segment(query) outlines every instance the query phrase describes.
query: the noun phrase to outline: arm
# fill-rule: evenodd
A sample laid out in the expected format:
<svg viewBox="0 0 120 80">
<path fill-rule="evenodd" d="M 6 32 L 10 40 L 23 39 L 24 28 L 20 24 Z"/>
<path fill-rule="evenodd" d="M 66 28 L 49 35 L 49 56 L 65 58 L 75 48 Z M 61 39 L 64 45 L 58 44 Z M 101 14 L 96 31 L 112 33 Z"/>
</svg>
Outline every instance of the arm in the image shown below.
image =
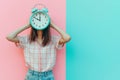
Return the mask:
<svg viewBox="0 0 120 80">
<path fill-rule="evenodd" d="M 12 42 L 18 43 L 19 41 L 17 37 L 18 34 L 26 29 L 28 29 L 30 26 L 30 24 L 28 24 L 24 26 L 19 28 L 16 30 L 7 35 L 6 39 Z"/>
<path fill-rule="evenodd" d="M 70 35 L 69 35 L 65 32 L 59 27 L 52 22 L 51 23 L 51 27 L 55 30 L 61 35 L 61 39 L 59 40 L 59 44 L 62 44 L 65 45 L 63 44 L 67 42 L 70 41 L 71 38 Z"/>
</svg>

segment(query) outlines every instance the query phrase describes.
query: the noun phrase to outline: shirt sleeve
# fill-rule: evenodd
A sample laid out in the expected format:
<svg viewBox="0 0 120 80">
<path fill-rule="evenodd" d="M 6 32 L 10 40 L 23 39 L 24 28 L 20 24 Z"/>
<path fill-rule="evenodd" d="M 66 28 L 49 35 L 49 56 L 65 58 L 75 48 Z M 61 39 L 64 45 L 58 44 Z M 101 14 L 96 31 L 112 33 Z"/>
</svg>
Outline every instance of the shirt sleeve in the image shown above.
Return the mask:
<svg viewBox="0 0 120 80">
<path fill-rule="evenodd" d="M 25 48 L 27 43 L 28 43 L 28 36 L 17 36 L 17 37 L 19 41 L 19 42 L 16 46 L 20 48 Z"/>
<path fill-rule="evenodd" d="M 52 36 L 52 41 L 55 46 L 56 49 L 62 49 L 63 47 L 62 43 L 60 46 L 59 41 L 61 38 L 60 36 L 54 36 L 56 35 Z"/>
</svg>

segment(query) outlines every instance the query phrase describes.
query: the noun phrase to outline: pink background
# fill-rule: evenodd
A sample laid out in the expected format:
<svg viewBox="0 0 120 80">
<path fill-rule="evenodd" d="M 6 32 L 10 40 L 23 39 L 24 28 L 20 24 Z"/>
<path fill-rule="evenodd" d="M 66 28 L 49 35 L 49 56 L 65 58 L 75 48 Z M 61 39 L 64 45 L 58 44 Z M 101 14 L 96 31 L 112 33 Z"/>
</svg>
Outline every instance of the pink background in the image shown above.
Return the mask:
<svg viewBox="0 0 120 80">
<path fill-rule="evenodd" d="M 0 26 L 1 24 L 0 31 L 0 51 L 1 49 L 0 56 L 0 80 L 24 80 L 25 74 L 26 76 L 27 68 L 26 66 L 25 68 L 24 56 L 23 58 L 23 53 L 22 49 L 18 48 L 13 44 L 15 43 L 10 42 L 5 39 L 6 35 L 20 27 L 23 26 L 29 22 L 29 18 L 31 14 L 31 9 L 34 5 L 35 4 L 41 1 L 42 3 L 46 5 L 49 10 L 49 14 L 54 22 L 63 29 L 65 30 L 65 25 L 66 9 L 65 11 L 66 4 L 65 0 L 2 0 L 0 3 Z M 65 80 L 65 48 L 62 48 L 64 49 L 58 51 L 57 58 L 56 67 L 55 65 L 54 71 L 55 79 L 58 80 Z M 29 30 L 27 30 L 23 32 L 19 35 L 23 35 L 27 34 Z M 58 33 L 53 30 L 52 31 L 53 34 L 57 34 Z"/>
</svg>

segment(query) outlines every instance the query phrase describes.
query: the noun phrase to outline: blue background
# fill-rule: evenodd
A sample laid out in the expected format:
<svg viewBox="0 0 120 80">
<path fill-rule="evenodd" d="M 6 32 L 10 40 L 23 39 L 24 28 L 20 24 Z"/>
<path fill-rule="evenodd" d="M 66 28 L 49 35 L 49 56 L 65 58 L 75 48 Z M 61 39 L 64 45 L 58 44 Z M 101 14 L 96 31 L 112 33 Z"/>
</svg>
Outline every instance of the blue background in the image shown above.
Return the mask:
<svg viewBox="0 0 120 80">
<path fill-rule="evenodd" d="M 67 52 L 66 59 L 66 80 L 120 80 L 120 0 L 67 0 L 67 15 L 66 13 L 67 19 L 67 33 L 69 33 L 70 34 L 72 38 L 70 42 L 68 43 L 67 44 L 67 49 L 66 54 Z"/>
</svg>

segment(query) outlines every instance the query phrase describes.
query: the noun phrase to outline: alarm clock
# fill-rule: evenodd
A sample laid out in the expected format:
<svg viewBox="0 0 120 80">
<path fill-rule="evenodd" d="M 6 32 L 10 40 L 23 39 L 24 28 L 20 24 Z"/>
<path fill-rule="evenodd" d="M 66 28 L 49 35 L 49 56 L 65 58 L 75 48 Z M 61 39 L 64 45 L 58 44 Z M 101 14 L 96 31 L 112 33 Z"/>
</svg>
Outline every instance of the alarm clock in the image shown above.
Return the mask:
<svg viewBox="0 0 120 80">
<path fill-rule="evenodd" d="M 32 27 L 37 30 L 43 30 L 49 26 L 50 22 L 50 16 L 48 14 L 48 9 L 46 8 L 39 9 L 37 8 L 33 8 L 32 11 L 32 15 L 30 17 L 30 21 L 31 27 Z"/>
</svg>

